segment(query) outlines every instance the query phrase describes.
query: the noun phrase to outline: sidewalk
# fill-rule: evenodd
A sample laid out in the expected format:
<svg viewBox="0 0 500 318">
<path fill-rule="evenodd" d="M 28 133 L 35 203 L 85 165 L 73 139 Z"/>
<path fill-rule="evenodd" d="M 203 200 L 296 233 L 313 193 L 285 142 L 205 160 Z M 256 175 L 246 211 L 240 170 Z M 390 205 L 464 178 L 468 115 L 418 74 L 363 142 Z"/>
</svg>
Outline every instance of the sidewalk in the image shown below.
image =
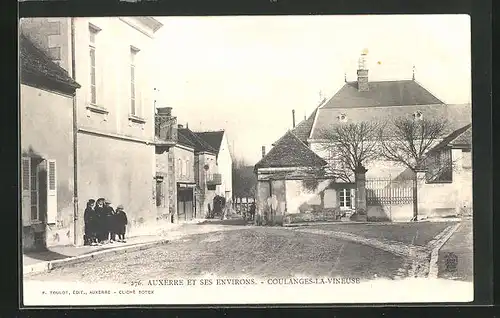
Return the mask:
<svg viewBox="0 0 500 318">
<path fill-rule="evenodd" d="M 153 246 L 163 244 L 171 240 L 179 239 L 186 236 L 224 230 L 238 229 L 241 226 L 230 226 L 223 224 L 204 223 L 205 219 L 198 219 L 193 221 L 171 224 L 164 224 L 147 229 L 143 229 L 135 232 L 135 235 L 126 239 L 126 243 L 115 242 L 99 246 L 59 246 L 49 247 L 46 251 L 29 253 L 23 253 L 23 271 L 25 274 L 32 273 L 39 273 L 51 268 L 56 264 L 60 266 L 66 262 L 70 263 L 79 259 L 82 260 L 97 255 L 108 252 L 123 252 L 152 247 Z"/>
<path fill-rule="evenodd" d="M 473 235 L 472 220 L 464 220 L 459 228 L 441 248 L 438 255 L 438 277 L 448 279 L 466 281 L 473 281 Z"/>
</svg>

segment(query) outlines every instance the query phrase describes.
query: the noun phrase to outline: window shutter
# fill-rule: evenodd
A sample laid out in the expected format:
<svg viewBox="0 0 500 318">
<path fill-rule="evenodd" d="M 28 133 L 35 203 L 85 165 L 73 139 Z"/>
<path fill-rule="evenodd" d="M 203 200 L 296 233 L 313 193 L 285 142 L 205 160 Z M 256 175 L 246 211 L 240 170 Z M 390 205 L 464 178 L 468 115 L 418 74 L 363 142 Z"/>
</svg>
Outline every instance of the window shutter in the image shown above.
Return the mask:
<svg viewBox="0 0 500 318">
<path fill-rule="evenodd" d="M 351 194 L 351 208 L 355 209 L 356 203 L 356 189 L 354 188 L 350 190 Z"/>
<path fill-rule="evenodd" d="M 56 160 L 48 160 L 47 163 L 47 224 L 55 224 L 57 219 L 57 175 Z"/>
<path fill-rule="evenodd" d="M 31 218 L 31 176 L 30 178 L 31 172 L 31 157 L 22 157 L 21 166 L 21 170 L 22 178 L 21 176 L 22 196 L 22 204 L 21 208 L 22 222 L 24 226 L 29 225 Z"/>
</svg>

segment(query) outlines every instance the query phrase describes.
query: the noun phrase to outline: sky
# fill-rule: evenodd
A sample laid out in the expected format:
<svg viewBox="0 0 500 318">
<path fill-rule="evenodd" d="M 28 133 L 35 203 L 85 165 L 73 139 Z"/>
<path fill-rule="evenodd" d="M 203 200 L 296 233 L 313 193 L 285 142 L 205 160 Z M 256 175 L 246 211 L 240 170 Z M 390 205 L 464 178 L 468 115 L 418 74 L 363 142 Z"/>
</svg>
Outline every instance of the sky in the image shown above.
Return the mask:
<svg viewBox="0 0 500 318">
<path fill-rule="evenodd" d="M 154 46 L 158 55 L 155 60 L 155 85 L 159 90 L 157 105 L 173 107 L 173 114 L 178 117 L 178 122 L 195 131 L 224 129 L 235 157 L 253 166 L 261 157 L 261 147 L 266 145 L 266 150 L 292 126 L 292 110 L 295 110 L 297 124 L 316 108 L 322 97 L 330 98 L 343 86 L 345 73 L 348 81 L 356 79 L 357 62 L 361 52 L 368 49 L 369 80 L 387 80 L 410 79 L 415 65 L 415 79 L 431 92 L 446 103 L 469 103 L 471 98 L 470 20 L 468 15 L 326 16 L 244 16 L 222 17 L 158 17 L 164 25 L 157 33 Z"/>
</svg>

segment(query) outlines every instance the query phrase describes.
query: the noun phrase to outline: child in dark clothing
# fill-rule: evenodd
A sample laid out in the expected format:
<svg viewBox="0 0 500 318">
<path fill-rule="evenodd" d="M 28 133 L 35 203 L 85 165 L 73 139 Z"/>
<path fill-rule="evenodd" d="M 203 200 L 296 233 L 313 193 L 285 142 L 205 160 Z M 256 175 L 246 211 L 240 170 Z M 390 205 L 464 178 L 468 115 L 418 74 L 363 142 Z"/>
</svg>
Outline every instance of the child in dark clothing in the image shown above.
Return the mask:
<svg viewBox="0 0 500 318">
<path fill-rule="evenodd" d="M 125 240 L 126 226 L 128 222 L 127 218 L 123 205 L 119 205 L 116 210 L 115 219 L 116 228 L 116 232 L 118 235 L 118 241 L 121 242 L 125 242 Z"/>
</svg>

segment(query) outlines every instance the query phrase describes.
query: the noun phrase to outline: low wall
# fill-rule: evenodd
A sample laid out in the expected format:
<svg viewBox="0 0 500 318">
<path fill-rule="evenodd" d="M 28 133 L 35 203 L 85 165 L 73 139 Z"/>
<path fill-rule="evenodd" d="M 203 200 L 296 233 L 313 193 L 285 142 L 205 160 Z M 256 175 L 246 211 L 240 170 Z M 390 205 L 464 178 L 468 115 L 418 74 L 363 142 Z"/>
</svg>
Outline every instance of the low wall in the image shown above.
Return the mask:
<svg viewBox="0 0 500 318">
<path fill-rule="evenodd" d="M 367 206 L 367 221 L 384 221 L 403 222 L 407 222 L 412 218 L 413 214 L 413 208 L 412 204 L 407 204 L 403 205 L 379 206 Z"/>
<path fill-rule="evenodd" d="M 430 217 L 442 217 L 454 215 L 459 215 L 461 205 L 461 198 L 459 198 L 457 186 L 453 183 L 436 183 L 434 184 L 424 183 L 419 187 L 418 194 L 418 205 L 419 215 Z"/>
<path fill-rule="evenodd" d="M 340 221 L 337 217 L 340 212 L 336 209 L 324 209 L 321 211 L 302 212 L 298 213 L 290 214 L 285 215 L 284 223 L 289 224 L 305 222 L 328 221 Z"/>
</svg>

